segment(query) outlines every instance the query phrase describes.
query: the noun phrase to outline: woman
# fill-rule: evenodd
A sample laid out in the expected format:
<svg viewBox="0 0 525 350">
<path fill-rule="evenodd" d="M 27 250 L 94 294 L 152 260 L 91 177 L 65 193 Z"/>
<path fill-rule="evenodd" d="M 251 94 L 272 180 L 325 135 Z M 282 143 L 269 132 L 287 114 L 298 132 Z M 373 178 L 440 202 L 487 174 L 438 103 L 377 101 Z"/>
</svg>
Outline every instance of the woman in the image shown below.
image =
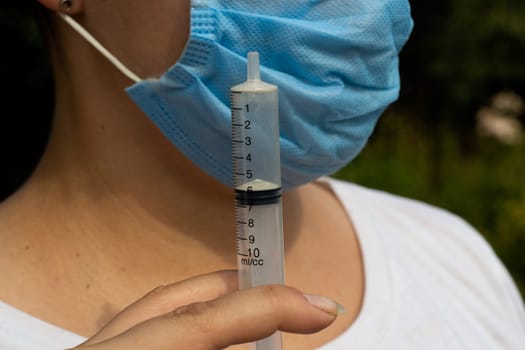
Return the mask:
<svg viewBox="0 0 525 350">
<path fill-rule="evenodd" d="M 144 114 L 123 90 L 133 83 L 59 17 L 57 12 L 71 15 L 139 77 L 160 77 L 185 52 L 190 28 L 190 1 L 130 1 L 38 0 L 48 11 L 56 87 L 56 102 L 53 131 L 45 154 L 30 181 L 0 206 L 0 348 L 13 349 L 67 347 L 105 349 L 217 349 L 260 339 L 282 329 L 285 349 L 339 348 L 465 349 L 518 349 L 525 341 L 525 320 L 523 305 L 507 272 L 478 234 L 456 217 L 420 203 L 325 179 L 298 186 L 290 185 L 284 196 L 284 207 L 287 284 L 293 287 L 273 286 L 237 291 L 235 267 L 232 190 L 194 164 L 199 162 L 182 154 Z M 186 100 L 182 102 L 197 106 L 207 101 Z M 341 307 L 333 299 L 345 306 L 346 314 L 340 315 Z"/>
</svg>

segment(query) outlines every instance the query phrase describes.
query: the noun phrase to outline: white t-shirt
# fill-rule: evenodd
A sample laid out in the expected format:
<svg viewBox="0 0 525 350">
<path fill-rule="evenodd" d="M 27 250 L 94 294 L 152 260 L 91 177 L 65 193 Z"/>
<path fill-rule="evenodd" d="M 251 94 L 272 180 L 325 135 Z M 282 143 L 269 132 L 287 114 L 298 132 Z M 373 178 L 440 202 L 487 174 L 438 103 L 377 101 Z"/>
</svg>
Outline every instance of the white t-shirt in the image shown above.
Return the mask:
<svg viewBox="0 0 525 350">
<path fill-rule="evenodd" d="M 334 180 L 325 180 L 332 188 L 348 212 L 355 227 L 363 255 L 365 279 L 365 293 L 362 309 L 357 319 L 349 329 L 333 341 L 321 347 L 322 350 L 349 349 L 405 350 L 462 349 L 476 350 L 525 349 L 525 310 L 523 302 L 507 271 L 481 236 L 461 219 L 447 212 L 416 201 Z M 52 350 L 69 348 L 82 342 L 84 338 L 44 322 L 0 302 L 0 350 Z"/>
</svg>

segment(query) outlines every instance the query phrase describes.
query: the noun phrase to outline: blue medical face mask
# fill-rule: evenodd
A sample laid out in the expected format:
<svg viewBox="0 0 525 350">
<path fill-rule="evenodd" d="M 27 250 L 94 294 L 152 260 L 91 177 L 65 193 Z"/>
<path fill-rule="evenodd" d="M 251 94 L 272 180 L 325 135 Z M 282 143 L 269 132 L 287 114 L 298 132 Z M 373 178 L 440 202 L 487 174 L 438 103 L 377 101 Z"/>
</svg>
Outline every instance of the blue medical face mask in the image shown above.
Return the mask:
<svg viewBox="0 0 525 350">
<path fill-rule="evenodd" d="M 353 159 L 365 145 L 380 115 L 389 104 L 397 99 L 399 90 L 398 55 L 412 28 L 408 0 L 336 0 L 314 1 L 279 0 L 193 0 L 191 14 L 191 34 L 182 57 L 159 79 L 140 80 L 126 90 L 129 95 L 177 148 L 207 173 L 226 185 L 232 187 L 231 132 L 229 102 L 229 88 L 244 81 L 246 76 L 246 53 L 257 50 L 261 55 L 262 79 L 279 87 L 282 181 L 284 189 L 289 189 L 336 171 Z"/>
</svg>

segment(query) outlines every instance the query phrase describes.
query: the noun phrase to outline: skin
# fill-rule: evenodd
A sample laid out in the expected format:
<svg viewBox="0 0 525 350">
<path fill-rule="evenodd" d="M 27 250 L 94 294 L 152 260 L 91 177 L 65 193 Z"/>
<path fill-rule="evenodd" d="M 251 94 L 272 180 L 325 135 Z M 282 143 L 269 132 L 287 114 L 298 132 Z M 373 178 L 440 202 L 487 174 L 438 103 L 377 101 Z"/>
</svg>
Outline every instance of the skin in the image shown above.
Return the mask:
<svg viewBox="0 0 525 350">
<path fill-rule="evenodd" d="M 287 284 L 294 287 L 272 286 L 237 292 L 234 271 L 207 274 L 213 270 L 235 269 L 232 192 L 196 167 L 165 140 L 159 131 L 130 100 L 123 90 L 130 82 L 56 16 L 52 15 L 52 51 L 56 84 L 56 101 L 54 125 L 48 148 L 33 175 L 21 189 L 0 205 L 0 300 L 54 324 L 90 338 L 87 345 L 100 349 L 166 349 L 170 348 L 217 349 L 262 338 L 277 329 L 292 332 L 284 335 L 285 349 L 311 349 L 327 342 L 346 330 L 357 317 L 362 303 L 364 282 L 359 246 L 351 221 L 330 189 L 316 182 L 287 192 L 284 198 L 284 214 Z M 157 77 L 176 61 L 183 49 L 188 35 L 189 1 L 158 0 L 153 7 L 149 2 L 135 0 L 76 0 L 71 14 L 113 53 L 141 77 Z M 346 307 L 347 313 L 336 318 L 334 304 L 327 301 L 324 310 L 309 303 L 299 290 L 335 299 Z M 39 0 L 51 12 L 57 12 L 57 0 Z M 168 285 L 149 293 L 154 287 Z"/>
</svg>

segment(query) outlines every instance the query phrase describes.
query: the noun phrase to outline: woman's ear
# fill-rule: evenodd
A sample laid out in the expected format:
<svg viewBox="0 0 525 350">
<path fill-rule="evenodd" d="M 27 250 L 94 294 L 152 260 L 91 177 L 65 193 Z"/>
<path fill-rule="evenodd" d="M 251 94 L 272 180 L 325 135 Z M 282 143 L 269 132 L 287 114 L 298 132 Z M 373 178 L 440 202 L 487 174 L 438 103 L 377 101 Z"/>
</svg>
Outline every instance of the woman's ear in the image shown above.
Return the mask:
<svg viewBox="0 0 525 350">
<path fill-rule="evenodd" d="M 54 12 L 60 12 L 66 14 L 73 15 L 81 13 L 83 9 L 83 0 L 39 0 L 37 1 L 50 10 Z"/>
</svg>

